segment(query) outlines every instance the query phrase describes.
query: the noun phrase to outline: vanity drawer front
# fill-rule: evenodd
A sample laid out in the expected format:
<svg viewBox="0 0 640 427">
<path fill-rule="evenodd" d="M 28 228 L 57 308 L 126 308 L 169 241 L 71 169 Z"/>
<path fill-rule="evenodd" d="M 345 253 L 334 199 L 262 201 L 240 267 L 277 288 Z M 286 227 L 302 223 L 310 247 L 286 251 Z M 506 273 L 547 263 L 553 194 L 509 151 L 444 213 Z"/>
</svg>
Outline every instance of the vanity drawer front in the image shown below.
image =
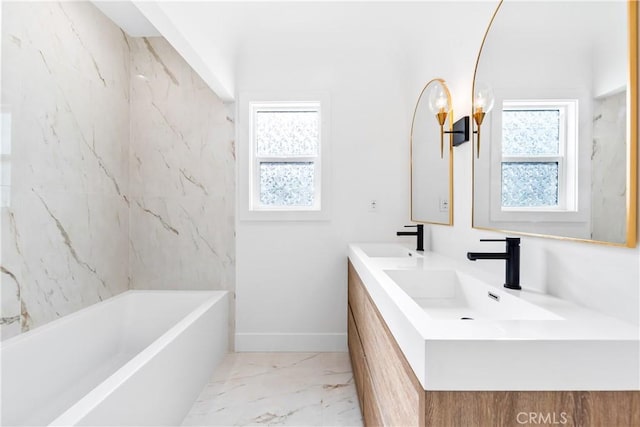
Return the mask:
<svg viewBox="0 0 640 427">
<path fill-rule="evenodd" d="M 354 320 L 352 311 L 349 304 L 348 313 L 348 345 L 354 379 L 356 387 L 361 410 L 364 412 L 363 404 L 364 400 L 364 382 L 367 375 L 366 372 L 365 358 L 361 343 Z"/>
<path fill-rule="evenodd" d="M 424 391 L 419 384 L 405 358 L 380 315 L 370 299 L 360 279 L 354 269 L 350 265 L 349 286 L 349 291 L 355 324 L 359 333 L 374 396 L 368 396 L 365 387 L 365 397 L 364 412 L 368 413 L 367 404 L 368 400 L 372 404 L 380 402 L 379 411 L 384 425 L 403 426 L 417 426 L 424 422 Z"/>
<path fill-rule="evenodd" d="M 348 267 L 348 299 L 352 312 L 355 324 L 359 326 L 363 320 L 362 317 L 362 308 L 366 299 L 368 299 L 365 288 L 362 284 L 361 280 L 350 261 Z"/>
<path fill-rule="evenodd" d="M 369 376 L 364 376 L 364 390 L 363 413 L 364 427 L 376 427 L 390 425 L 385 423 L 381 411 L 382 407 L 381 406 L 376 398 L 376 393 L 370 378 Z"/>
</svg>

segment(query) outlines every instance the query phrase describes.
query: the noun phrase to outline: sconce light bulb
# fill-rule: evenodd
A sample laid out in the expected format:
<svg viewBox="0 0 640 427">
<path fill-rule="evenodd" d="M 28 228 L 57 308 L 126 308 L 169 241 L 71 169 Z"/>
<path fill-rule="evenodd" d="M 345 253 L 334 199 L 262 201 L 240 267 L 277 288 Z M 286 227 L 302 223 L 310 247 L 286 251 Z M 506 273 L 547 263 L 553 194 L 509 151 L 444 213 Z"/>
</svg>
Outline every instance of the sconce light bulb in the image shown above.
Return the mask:
<svg viewBox="0 0 640 427">
<path fill-rule="evenodd" d="M 483 83 L 476 83 L 475 91 L 474 96 L 474 112 L 489 113 L 492 109 L 494 105 L 495 100 L 493 92 L 491 88 L 487 85 Z"/>
<path fill-rule="evenodd" d="M 478 82 L 474 86 L 473 117 L 477 127 L 476 134 L 477 134 L 476 139 L 477 144 L 476 149 L 476 155 L 479 159 L 480 149 L 480 139 L 481 125 L 486 114 L 492 110 L 495 100 L 491 87 L 484 83 Z"/>
<path fill-rule="evenodd" d="M 435 81 L 429 89 L 428 94 L 428 103 L 430 111 L 434 114 L 444 113 L 448 113 L 450 109 L 450 104 L 449 97 L 448 93 L 445 88 L 440 81 Z"/>
<path fill-rule="evenodd" d="M 440 149 L 441 159 L 444 155 L 444 136 L 445 132 L 444 127 L 446 120 L 451 108 L 450 94 L 443 80 L 439 79 L 435 79 L 428 83 L 428 88 L 426 93 L 428 101 L 428 106 L 431 113 L 435 115 L 440 129 Z"/>
</svg>

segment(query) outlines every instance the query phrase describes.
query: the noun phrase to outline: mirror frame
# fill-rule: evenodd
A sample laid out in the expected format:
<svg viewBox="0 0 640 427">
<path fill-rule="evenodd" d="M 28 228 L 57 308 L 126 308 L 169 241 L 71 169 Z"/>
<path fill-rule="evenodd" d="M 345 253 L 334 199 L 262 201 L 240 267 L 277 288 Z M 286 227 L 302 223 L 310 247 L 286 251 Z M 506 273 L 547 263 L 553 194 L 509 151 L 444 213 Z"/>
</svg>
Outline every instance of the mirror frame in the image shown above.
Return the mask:
<svg viewBox="0 0 640 427">
<path fill-rule="evenodd" d="M 612 246 L 635 248 L 637 241 L 637 202 L 638 196 L 637 192 L 638 170 L 638 4 L 637 0 L 627 0 L 628 50 L 628 70 L 627 81 L 629 89 L 627 99 L 628 118 L 627 123 L 627 159 L 626 163 L 627 177 L 626 208 L 626 241 L 620 243 L 578 238 L 547 234 L 543 234 L 479 226 L 475 224 L 475 162 L 477 147 L 476 139 L 477 127 L 472 119 L 473 132 L 472 143 L 472 228 L 480 230 L 494 231 L 503 233 L 593 243 Z M 474 70 L 471 97 L 472 111 L 475 111 L 474 97 L 478 67 L 485 43 L 494 21 L 501 7 L 505 0 L 500 0 L 490 20 L 481 43 Z M 484 144 L 485 148 L 487 144 L 485 140 Z"/>
<path fill-rule="evenodd" d="M 415 218 L 413 209 L 414 205 L 413 198 L 413 172 L 414 168 L 413 149 L 413 142 L 414 126 L 416 122 L 416 114 L 421 100 L 430 84 L 438 82 L 443 86 L 446 92 L 449 104 L 452 105 L 451 95 L 448 87 L 444 79 L 440 78 L 434 78 L 425 84 L 419 96 L 414 109 L 410 133 L 410 211 L 411 221 L 418 223 L 452 226 L 453 222 L 453 157 L 454 153 L 453 148 L 453 134 L 448 134 L 449 148 L 449 215 L 448 222 L 429 221 L 424 219 L 419 219 Z M 454 117 L 454 110 L 452 107 L 447 115 L 448 130 L 453 129 Z M 436 120 L 435 116 L 433 119 Z"/>
</svg>

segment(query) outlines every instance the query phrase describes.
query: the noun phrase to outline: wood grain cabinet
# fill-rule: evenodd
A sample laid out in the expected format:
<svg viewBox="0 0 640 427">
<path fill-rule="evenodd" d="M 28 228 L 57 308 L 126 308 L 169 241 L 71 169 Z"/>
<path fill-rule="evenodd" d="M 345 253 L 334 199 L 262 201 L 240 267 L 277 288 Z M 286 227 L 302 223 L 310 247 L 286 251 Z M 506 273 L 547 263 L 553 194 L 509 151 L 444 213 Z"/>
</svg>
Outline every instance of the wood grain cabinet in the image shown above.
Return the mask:
<svg viewBox="0 0 640 427">
<path fill-rule="evenodd" d="M 636 391 L 425 391 L 422 387 L 365 288 L 353 265 L 349 261 L 348 270 L 348 344 L 360 406 L 363 414 L 365 426 L 431 426 L 435 427 L 484 426 L 527 426 L 550 425 L 567 426 L 640 427 L 640 392 Z"/>
<path fill-rule="evenodd" d="M 353 266 L 349 262 L 349 278 L 348 282 L 349 308 L 348 343 L 360 405 L 364 416 L 365 425 L 370 426 L 384 425 L 391 426 L 413 426 L 424 425 L 424 391 L 371 299 Z"/>
</svg>

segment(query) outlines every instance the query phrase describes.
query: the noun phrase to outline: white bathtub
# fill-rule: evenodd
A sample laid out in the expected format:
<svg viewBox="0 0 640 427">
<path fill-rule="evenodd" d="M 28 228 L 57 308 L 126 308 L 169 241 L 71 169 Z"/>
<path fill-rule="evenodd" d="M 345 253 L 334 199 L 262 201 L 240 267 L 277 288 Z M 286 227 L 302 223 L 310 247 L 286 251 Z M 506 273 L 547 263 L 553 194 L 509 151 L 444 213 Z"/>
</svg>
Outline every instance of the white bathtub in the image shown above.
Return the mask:
<svg viewBox="0 0 640 427">
<path fill-rule="evenodd" d="M 216 366 L 228 351 L 228 293 L 223 291 L 129 291 L 0 343 L 1 369 L 1 426 L 46 425 L 100 425 L 104 426 L 131 425 L 179 425 L 184 418 Z"/>
</svg>

